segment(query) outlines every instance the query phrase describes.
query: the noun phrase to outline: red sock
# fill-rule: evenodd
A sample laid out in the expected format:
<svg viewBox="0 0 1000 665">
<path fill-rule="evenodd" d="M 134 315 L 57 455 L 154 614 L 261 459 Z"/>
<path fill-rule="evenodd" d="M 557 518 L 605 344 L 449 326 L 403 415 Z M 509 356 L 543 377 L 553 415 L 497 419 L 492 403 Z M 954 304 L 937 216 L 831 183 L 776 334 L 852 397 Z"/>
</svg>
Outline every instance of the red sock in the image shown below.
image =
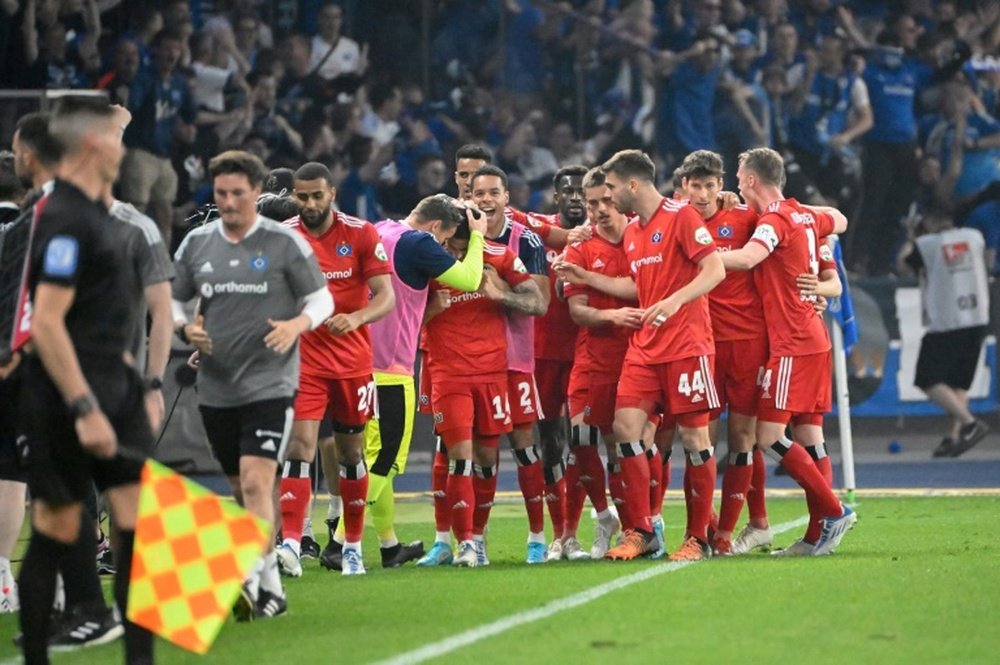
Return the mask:
<svg viewBox="0 0 1000 665">
<path fill-rule="evenodd" d="M 807 446 L 806 449 L 810 456 L 813 460 L 815 465 L 820 472 L 824 479 L 831 488 L 833 487 L 833 475 L 832 462 L 826 451 L 825 444 L 819 444 L 815 446 Z"/>
<path fill-rule="evenodd" d="M 694 454 L 700 458 L 698 463 L 690 463 L 687 469 L 690 480 L 691 493 L 690 506 L 690 519 L 691 529 L 688 535 L 696 537 L 705 543 L 709 542 L 708 533 L 709 525 L 712 520 L 714 509 L 713 503 L 716 480 L 716 461 L 711 448 Z M 692 454 L 688 453 L 689 463 Z"/>
<path fill-rule="evenodd" d="M 663 468 L 662 459 L 655 447 L 647 451 L 647 460 L 649 468 L 650 477 L 649 496 L 651 517 L 660 515 L 662 506 L 663 491 L 662 488 L 662 481 Z"/>
<path fill-rule="evenodd" d="M 755 446 L 753 453 L 752 475 L 750 488 L 747 494 L 747 501 L 749 517 L 752 522 L 767 522 L 767 514 L 765 492 L 767 469 L 763 451 Z"/>
<path fill-rule="evenodd" d="M 581 446 L 575 449 L 577 464 L 579 468 L 581 481 L 591 502 L 593 508 L 598 512 L 602 512 L 608 509 L 605 470 L 597 446 L 590 445 L 588 446 Z"/>
<path fill-rule="evenodd" d="M 618 511 L 619 519 L 622 525 L 631 524 L 631 519 L 629 513 L 629 507 L 626 497 L 626 493 L 620 464 L 609 465 L 608 474 L 608 482 L 610 494 Z"/>
<path fill-rule="evenodd" d="M 650 480 L 649 465 L 640 441 L 631 442 L 619 443 L 619 459 L 621 466 L 629 517 L 627 527 L 652 533 L 650 514 L 649 494 Z"/>
<path fill-rule="evenodd" d="M 731 453 L 729 463 L 725 470 L 722 485 L 722 495 L 718 529 L 722 531 L 731 532 L 735 529 L 747 495 L 749 491 L 754 470 L 751 453 L 738 453 L 734 455 Z"/>
<path fill-rule="evenodd" d="M 564 530 L 567 499 L 567 486 L 566 479 L 563 474 L 562 465 L 545 471 L 545 500 L 553 527 L 553 539 L 562 539 Z M 556 475 L 558 479 L 553 480 Z"/>
<path fill-rule="evenodd" d="M 685 505 L 686 519 L 685 536 L 684 534 L 685 541 L 692 531 L 692 515 L 693 515 L 691 503 L 691 485 L 690 468 L 691 464 L 685 452 L 685 467 L 683 479 L 683 489 Z"/>
<path fill-rule="evenodd" d="M 581 479 L 581 469 L 576 454 L 575 448 L 569 455 L 564 479 L 566 486 L 566 504 L 563 533 L 575 533 L 578 528 L 587 494 L 587 490 Z"/>
<path fill-rule="evenodd" d="M 356 465 L 349 465 L 341 464 L 340 473 L 340 486 L 343 503 L 343 522 L 345 530 L 345 542 L 356 543 L 361 541 L 364 527 L 364 519 L 369 480 L 364 461 Z"/>
<path fill-rule="evenodd" d="M 484 467 L 474 466 L 474 474 L 472 480 L 474 494 L 475 506 L 473 513 L 473 534 L 482 535 L 485 530 L 495 498 L 497 483 L 498 466 Z"/>
<path fill-rule="evenodd" d="M 300 542 L 302 537 L 303 523 L 311 501 L 311 480 L 308 473 L 308 462 L 296 460 L 289 460 L 284 463 L 283 477 L 279 481 L 279 501 L 281 516 L 282 538 Z"/>
<path fill-rule="evenodd" d="M 781 464 L 787 470 L 789 474 L 806 492 L 807 498 L 811 496 L 813 502 L 810 508 L 811 515 L 821 518 L 829 516 L 838 516 L 842 514 L 841 503 L 823 477 L 804 448 L 794 442 L 787 445 L 777 441 L 772 448 L 781 458 Z"/>
<path fill-rule="evenodd" d="M 543 503 L 545 487 L 544 478 L 541 463 L 533 447 L 514 451 L 514 455 L 517 462 L 517 475 L 519 485 L 524 501 L 531 533 L 541 533 L 544 529 L 544 508 Z"/>
<path fill-rule="evenodd" d="M 473 512 L 476 501 L 471 473 L 471 460 L 456 460 L 454 471 L 447 476 L 447 503 L 452 511 L 452 521 L 454 535 L 459 542 L 472 539 L 473 529 Z"/>
<path fill-rule="evenodd" d="M 452 521 L 452 512 L 446 496 L 447 479 L 449 474 L 449 463 L 446 453 L 439 449 L 435 454 L 432 470 L 432 488 L 434 503 L 435 527 L 438 532 L 446 532 L 451 529 Z"/>
</svg>

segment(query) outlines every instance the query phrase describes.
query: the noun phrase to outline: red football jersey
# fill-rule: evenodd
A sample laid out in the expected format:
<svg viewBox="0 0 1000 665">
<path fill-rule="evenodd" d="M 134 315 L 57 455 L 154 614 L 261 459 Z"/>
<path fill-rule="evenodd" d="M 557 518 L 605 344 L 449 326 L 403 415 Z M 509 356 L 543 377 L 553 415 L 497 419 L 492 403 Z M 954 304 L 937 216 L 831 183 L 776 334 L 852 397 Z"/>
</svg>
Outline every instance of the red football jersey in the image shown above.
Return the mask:
<svg viewBox="0 0 1000 665">
<path fill-rule="evenodd" d="M 617 382 L 621 374 L 621 369 L 632 332 L 629 328 L 613 325 L 603 325 L 587 328 L 587 348 L 591 378 L 596 376 L 608 383 Z M 596 233 L 589 241 L 571 245 L 567 251 L 566 261 L 593 272 L 613 277 L 623 277 L 630 276 L 629 262 L 624 251 L 623 243 L 613 244 Z M 636 306 L 635 302 L 623 300 L 595 289 L 577 285 L 566 285 L 564 292 L 567 298 L 576 295 L 587 295 L 588 305 L 596 309 L 615 309 L 623 307 Z"/>
<path fill-rule="evenodd" d="M 367 281 L 374 276 L 391 274 L 392 270 L 376 229 L 368 222 L 334 211 L 334 221 L 330 229 L 319 238 L 310 234 L 297 216 L 283 223 L 300 233 L 312 247 L 334 300 L 335 313 L 351 313 L 364 308 L 369 301 L 370 293 Z M 331 378 L 350 378 L 372 374 L 372 353 L 368 328 L 366 324 L 343 336 L 334 336 L 325 325 L 301 335 L 301 371 L 310 375 Z"/>
<path fill-rule="evenodd" d="M 819 240 L 833 232 L 835 226 L 831 216 L 805 209 L 794 198 L 773 202 L 760 217 L 751 241 L 765 247 L 771 255 L 752 271 L 763 304 L 771 356 L 796 356 L 825 352 L 831 348 L 828 332 L 822 318 L 814 310 L 811 297 L 802 296 L 796 284 L 797 275 L 808 272 L 819 273 L 820 259 Z"/>
<path fill-rule="evenodd" d="M 551 230 L 553 224 L 557 224 L 556 215 L 545 215 L 526 212 L 510 206 L 506 206 L 504 213 L 507 218 L 528 228 L 536 233 L 544 241 L 548 241 Z"/>
<path fill-rule="evenodd" d="M 762 304 L 754 283 L 752 271 L 729 271 L 722 282 L 708 294 L 713 332 L 716 342 L 744 340 L 766 336 Z M 757 220 L 757 214 L 745 206 L 741 205 L 729 211 L 720 210 L 705 222 L 720 252 L 743 248 L 753 235 Z"/>
<path fill-rule="evenodd" d="M 699 272 L 698 263 L 717 248 L 699 213 L 685 204 L 663 198 L 660 208 L 644 226 L 640 221 L 630 224 L 626 229 L 624 240 L 625 250 L 638 291 L 639 307 L 647 308 L 664 299 L 690 282 Z M 702 296 L 680 308 L 677 313 L 661 326 L 644 325 L 632 335 L 627 357 L 631 362 L 647 365 L 666 363 L 678 359 L 714 354 L 714 344 L 707 296 Z"/>
<path fill-rule="evenodd" d="M 556 289 L 558 277 L 552 269 L 552 265 L 561 253 L 547 246 L 546 252 L 549 274 L 550 303 L 546 315 L 535 318 L 535 357 L 539 359 L 555 360 L 572 363 L 578 330 L 570 315 L 567 303 L 559 298 Z M 529 227 L 544 239 L 548 238 L 548 229 L 559 224 L 559 216 L 529 213 L 525 215 Z"/>
<path fill-rule="evenodd" d="M 451 295 L 451 305 L 426 324 L 426 338 L 430 361 L 429 366 L 433 383 L 475 382 L 507 377 L 507 312 L 505 307 L 479 292 L 461 292 L 432 280 L 430 291 L 448 288 Z M 492 266 L 503 280 L 513 287 L 532 278 L 518 257 L 507 246 L 487 241 L 484 246 L 484 265 Z"/>
</svg>

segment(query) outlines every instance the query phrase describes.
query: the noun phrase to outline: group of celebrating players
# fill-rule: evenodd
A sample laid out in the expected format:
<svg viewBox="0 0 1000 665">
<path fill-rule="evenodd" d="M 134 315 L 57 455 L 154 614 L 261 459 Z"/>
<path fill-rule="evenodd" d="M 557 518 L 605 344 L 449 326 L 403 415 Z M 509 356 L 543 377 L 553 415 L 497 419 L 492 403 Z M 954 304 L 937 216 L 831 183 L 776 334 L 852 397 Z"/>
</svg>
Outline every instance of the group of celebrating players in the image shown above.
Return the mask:
<svg viewBox="0 0 1000 665">
<path fill-rule="evenodd" d="M 827 238 L 846 229 L 847 219 L 836 209 L 805 206 L 783 196 L 784 166 L 779 154 L 763 147 L 741 154 L 737 173 L 741 198 L 722 191 L 723 162 L 715 152 L 695 151 L 675 171 L 675 194 L 665 199 L 655 187 L 655 165 L 641 150 L 621 150 L 600 167 L 564 166 L 553 177 L 558 215 L 537 215 L 510 208 L 506 176 L 482 146 L 466 145 L 456 153 L 457 199 L 440 193 L 423 199 L 405 219 L 370 223 L 336 211 L 334 179 L 325 165 L 308 162 L 291 175 L 288 190 L 299 214 L 280 222 L 257 210 L 268 174 L 261 160 L 240 150 L 221 153 L 209 165 L 219 218 L 188 232 L 170 265 L 156 230 L 129 207 L 122 226 L 105 223 L 124 207 L 110 196 L 121 158 L 120 132 L 129 121 L 127 112 L 92 100 L 65 100 L 51 121 L 41 116 L 19 126 L 14 152 L 44 196 L 32 211 L 38 229 L 29 259 L 34 351 L 25 354 L 23 399 L 28 399 L 27 458 L 35 527 L 22 570 L 24 649 L 29 662 L 44 662 L 56 569 L 64 572 L 67 599 L 106 612 L 93 569 L 93 524 L 81 507 L 95 484 L 111 498 L 118 536 L 116 595 L 121 606 L 127 596 L 138 474 L 163 415 L 162 381 L 169 330 L 196 349 L 199 407 L 209 443 L 241 504 L 269 523 L 278 523 L 273 498 L 279 496 L 281 542 L 260 557 L 233 610 L 241 620 L 278 616 L 289 607 L 280 575 L 300 576 L 304 555 L 346 575 L 366 574 L 361 547 L 366 510 L 370 510 L 385 566 L 488 566 L 487 529 L 497 487 L 500 436 L 509 438 L 528 519 L 527 562 L 668 556 L 661 513 L 673 441 L 679 435 L 685 454 L 686 531 L 670 560 L 693 561 L 772 545 L 763 493 L 766 452 L 804 489 L 811 522 L 802 538 L 775 555 L 822 555 L 833 551 L 857 518 L 835 495 L 821 424 L 830 403 L 830 342 L 820 311 L 841 290 Z M 436 537 L 428 551 L 420 541 L 402 544 L 395 534 L 393 478 L 404 471 L 417 408 L 432 415 L 438 440 L 432 476 Z M 318 449 L 330 492 L 327 546 L 321 553 L 311 534 L 312 466 Z M 122 634 L 116 618 L 104 614 L 96 623 L 84 615 L 63 636 L 75 645 Z M 728 455 L 718 516 L 714 508 L 717 423 L 728 406 Z M 142 630 L 125 620 L 126 657 L 152 662 L 152 642 Z M 588 497 L 597 515 L 596 539 L 588 552 L 576 533 Z M 150 309 L 149 349 L 143 347 L 143 298 Z M 749 504 L 749 523 L 734 537 L 743 502 Z M 544 507 L 552 519 L 553 541 L 545 544 Z M 414 378 L 418 350 L 423 352 L 418 395 Z M 3 373 L 17 371 L 17 355 Z"/>
<path fill-rule="evenodd" d="M 667 555 L 661 508 L 669 479 L 670 447 L 678 433 L 684 450 L 687 526 L 683 542 L 668 558 L 689 561 L 771 546 L 764 495 L 764 451 L 781 463 L 806 492 L 811 521 L 803 537 L 775 555 L 831 553 L 857 518 L 832 492 L 832 468 L 823 443 L 822 418 L 830 406 L 830 341 L 821 315 L 826 299 L 841 292 L 827 237 L 846 229 L 846 218 L 836 209 L 805 206 L 780 195 L 785 176 L 780 155 L 764 148 L 742 154 L 738 174 L 744 204 L 722 189 L 723 163 L 716 153 L 696 150 L 675 172 L 675 197 L 666 199 L 656 190 L 654 164 L 642 151 L 624 150 L 599 167 L 565 166 L 553 177 L 558 215 L 526 213 L 509 207 L 506 175 L 479 145 L 458 149 L 455 175 L 460 201 L 440 195 L 424 200 L 403 223 L 389 220 L 370 225 L 330 209 L 334 190 L 318 165 L 306 165 L 296 174 L 293 193 L 304 212 L 285 224 L 300 231 L 316 251 L 344 326 L 305 333 L 292 449 L 280 484 L 283 542 L 276 551 L 283 573 L 301 575 L 302 528 L 311 496 L 307 470 L 322 416 L 329 415 L 337 445 L 324 446 L 324 459 L 341 455 L 339 474 L 324 460 L 332 490 L 328 520 L 332 532 L 320 564 L 348 575 L 364 573 L 360 547 L 366 501 L 371 506 L 385 566 L 489 565 L 486 534 L 497 485 L 500 437 L 508 435 L 528 518 L 527 564 L 556 560 L 660 558 Z M 423 357 L 417 409 L 432 416 L 438 440 L 432 475 L 436 537 L 426 554 L 421 543 L 400 544 L 392 528 L 392 477 L 404 469 L 412 429 L 414 361 L 419 338 Z M 714 446 L 720 415 L 728 408 L 728 457 L 718 515 L 713 503 L 716 474 Z M 596 539 L 588 552 L 576 535 L 586 497 L 597 513 Z M 750 522 L 733 537 L 744 502 L 749 502 Z M 544 506 L 548 506 L 554 539 L 545 547 Z M 606 447 L 607 473 L 598 448 L 599 437 Z M 542 450 L 534 444 L 537 422 Z M 327 387 L 311 388 L 318 376 Z"/>
</svg>

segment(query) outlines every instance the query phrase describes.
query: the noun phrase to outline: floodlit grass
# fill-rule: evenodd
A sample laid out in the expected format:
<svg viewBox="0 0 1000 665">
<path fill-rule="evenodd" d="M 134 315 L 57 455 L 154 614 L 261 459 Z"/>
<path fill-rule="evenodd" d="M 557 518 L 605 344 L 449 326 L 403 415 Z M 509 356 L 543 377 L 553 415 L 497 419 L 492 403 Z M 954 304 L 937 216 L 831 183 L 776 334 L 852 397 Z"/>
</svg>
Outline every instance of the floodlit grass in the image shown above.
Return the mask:
<svg viewBox="0 0 1000 665">
<path fill-rule="evenodd" d="M 1000 497 L 863 499 L 857 509 L 860 520 L 833 557 L 778 560 L 763 554 L 713 560 L 657 575 L 543 619 L 528 623 L 439 656 L 429 662 L 648 663 L 995 663 L 1000 653 L 1000 550 L 995 531 Z M 377 545 L 369 528 L 364 547 L 369 574 L 362 578 L 343 578 L 308 560 L 304 577 L 286 581 L 291 614 L 277 619 L 249 624 L 228 623 L 208 656 L 200 658 L 159 641 L 158 663 L 310 663 L 361 663 L 385 659 L 641 571 L 667 565 L 660 562 L 566 562 L 530 567 L 523 564 L 527 525 L 521 505 L 511 502 L 497 506 L 490 524 L 489 552 L 493 565 L 483 569 L 380 569 Z M 433 538 L 431 504 L 417 501 L 398 506 L 400 539 Z M 52 657 L 56 664 L 122 663 L 120 644 Z M 804 503 L 794 498 L 770 501 L 772 525 L 784 524 L 803 515 Z M 0 663 L 16 655 L 10 639 L 17 630 L 16 616 L 0 615 Z M 669 500 L 665 509 L 669 547 L 679 545 L 683 507 Z M 786 545 L 801 535 L 801 526 L 777 536 L 777 545 Z M 589 546 L 593 527 L 585 516 L 580 538 Z M 322 511 L 317 510 L 314 523 L 322 525 Z"/>
</svg>

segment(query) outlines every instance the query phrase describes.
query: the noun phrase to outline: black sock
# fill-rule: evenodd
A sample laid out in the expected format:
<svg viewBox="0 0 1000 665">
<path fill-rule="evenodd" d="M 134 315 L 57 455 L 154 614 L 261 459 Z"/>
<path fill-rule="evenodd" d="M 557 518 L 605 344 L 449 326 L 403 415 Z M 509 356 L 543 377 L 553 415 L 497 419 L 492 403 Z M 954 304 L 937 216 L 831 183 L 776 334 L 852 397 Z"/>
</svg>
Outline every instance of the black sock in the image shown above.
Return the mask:
<svg viewBox="0 0 1000 665">
<path fill-rule="evenodd" d="M 331 519 L 326 519 L 326 523 L 328 527 L 328 530 L 330 543 L 334 543 L 334 536 L 337 529 L 339 523 L 340 517 L 329 518 Z"/>
<path fill-rule="evenodd" d="M 59 569 L 63 576 L 67 611 L 81 606 L 98 611 L 106 608 L 96 567 L 97 545 L 94 534 L 95 523 L 85 510 L 81 515 L 80 532 L 76 542 L 71 546 L 71 550 L 61 563 Z"/>
<path fill-rule="evenodd" d="M 21 608 L 20 613 L 20 624 L 23 635 L 23 653 L 26 665 L 48 664 L 47 648 L 52 608 L 56 587 L 56 575 L 61 563 L 72 550 L 72 546 L 61 543 L 33 530 L 22 565 L 18 581 Z"/>
<path fill-rule="evenodd" d="M 153 635 L 147 630 L 133 623 L 127 619 L 127 603 L 135 535 L 134 530 L 118 531 L 117 546 L 115 556 L 117 567 L 114 584 L 114 595 L 122 618 L 124 629 L 124 642 L 126 661 L 129 665 L 151 665 L 153 661 Z"/>
</svg>

